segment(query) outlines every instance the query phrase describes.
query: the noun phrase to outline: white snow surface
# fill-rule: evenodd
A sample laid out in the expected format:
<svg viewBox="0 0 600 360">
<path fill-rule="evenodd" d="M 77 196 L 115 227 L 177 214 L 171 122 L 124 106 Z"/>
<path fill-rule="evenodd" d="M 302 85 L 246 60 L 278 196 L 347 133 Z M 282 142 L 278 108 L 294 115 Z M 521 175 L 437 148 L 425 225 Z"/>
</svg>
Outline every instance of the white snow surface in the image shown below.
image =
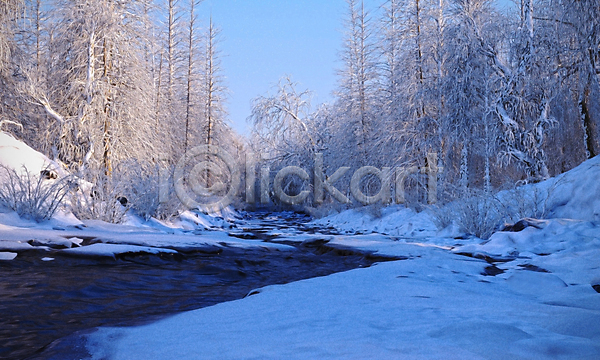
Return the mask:
<svg viewBox="0 0 600 360">
<path fill-rule="evenodd" d="M 0 252 L 0 261 L 3 260 L 13 260 L 19 254 L 12 252 Z"/>
<path fill-rule="evenodd" d="M 178 253 L 175 250 L 155 247 L 150 247 L 133 245 L 117 244 L 96 243 L 87 246 L 71 248 L 61 250 L 62 253 L 79 256 L 109 257 L 114 258 L 116 254 L 137 253 L 151 254 L 168 253 Z"/>
<path fill-rule="evenodd" d="M 600 302 L 597 294 L 588 286 L 566 286 L 553 275 L 526 271 L 518 272 L 507 280 L 480 276 L 486 262 L 451 254 L 439 248 L 419 249 L 423 256 L 396 262 L 381 263 L 366 269 L 359 269 L 284 285 L 266 287 L 247 298 L 177 315 L 149 325 L 130 328 L 101 328 L 87 337 L 87 347 L 95 359 L 140 359 L 149 358 L 172 359 L 456 359 L 597 359 L 600 352 Z"/>
<path fill-rule="evenodd" d="M 251 248 L 281 251 L 294 251 L 294 247 L 288 245 L 236 238 L 229 236 L 225 231 L 177 232 L 166 232 L 150 226 L 142 227 L 110 224 L 100 221 L 86 220 L 79 226 L 57 226 L 55 222 L 38 223 L 22 220 L 20 224 L 13 219 L 17 214 L 9 213 L 12 225 L 0 225 L 0 251 L 6 251 L 15 252 L 31 250 L 41 250 L 40 257 L 53 249 L 58 249 L 63 252 L 75 256 L 111 256 L 121 253 L 143 253 L 156 254 L 162 252 L 173 252 L 197 249 L 229 247 L 252 249 Z M 94 238 L 97 243 L 80 247 L 83 238 Z"/>
<path fill-rule="evenodd" d="M 314 224 L 324 226 L 331 226 L 339 231 L 351 233 L 362 232 L 375 232 L 398 237 L 413 238 L 427 238 L 435 235 L 438 230 L 431 217 L 428 212 L 422 212 L 418 213 L 411 209 L 400 206 L 390 206 L 381 210 L 381 216 L 377 217 L 360 209 L 352 209 L 320 219 L 313 221 Z"/>
<path fill-rule="evenodd" d="M 64 170 L 55 162 L 30 147 L 26 144 L 14 138 L 14 137 L 7 133 L 0 131 L 0 164 L 10 169 L 14 169 L 19 174 L 24 174 L 25 170 L 34 174 L 39 174 L 40 171 L 49 167 L 53 170 L 63 174 Z"/>
<path fill-rule="evenodd" d="M 58 210 L 50 220 L 40 223 L 22 218 L 0 204 L 0 251 L 5 251 L 1 257 L 4 260 L 11 260 L 17 257 L 19 252 L 35 250 L 41 251 L 40 258 L 45 253 L 58 250 L 73 256 L 113 256 L 123 253 L 147 253 L 152 254 L 193 249 L 217 247 L 258 248 L 270 250 L 287 251 L 296 249 L 287 245 L 240 239 L 229 236 L 223 230 L 229 229 L 239 216 L 235 210 L 229 207 L 223 209 L 218 213 L 208 215 L 195 211 L 184 211 L 177 217 L 168 221 L 161 221 L 153 218 L 147 221 L 131 213 L 127 213 L 125 223 L 119 225 L 91 220 L 79 221 L 68 208 Z M 0 164 L 21 174 L 26 170 L 37 176 L 45 168 L 50 167 L 62 176 L 68 175 L 60 165 L 8 134 L 0 131 Z M 82 246 L 83 238 L 95 238 L 95 244 Z"/>
<path fill-rule="evenodd" d="M 429 213 L 394 207 L 383 209 L 379 218 L 357 210 L 350 210 L 318 220 L 314 224 L 334 227 L 347 235 L 305 234 L 292 231 L 279 239 L 297 242 L 327 241 L 329 245 L 346 247 L 404 259 L 313 279 L 259 289 L 246 298 L 176 315 L 149 325 L 127 328 L 100 328 L 86 337 L 86 346 L 94 359 L 195 358 L 228 359 L 600 359 L 600 295 L 591 285 L 600 285 L 600 227 L 597 210 L 600 197 L 598 157 L 557 178 L 519 189 L 539 198 L 546 220 L 529 220 L 530 226 L 519 232 L 497 232 L 488 240 L 462 236 L 456 227 L 441 230 L 436 229 Z M 482 258 L 497 259 L 493 266 Z"/>
<path fill-rule="evenodd" d="M 456 226 L 437 229 L 430 213 L 393 206 L 376 211 L 349 210 L 314 221 L 314 226 L 334 227 L 342 235 L 305 234 L 294 229 L 266 229 L 281 241 L 303 242 L 324 241 L 329 245 L 404 259 L 322 277 L 257 289 L 252 296 L 177 315 L 143 326 L 124 328 L 100 328 L 85 336 L 85 345 L 93 359 L 547 359 L 600 359 L 600 294 L 594 289 L 600 289 L 600 158 L 595 157 L 567 173 L 537 184 L 528 185 L 516 190 L 535 200 L 542 220 L 529 220 L 530 226 L 518 232 L 496 232 L 486 241 L 473 237 L 465 237 Z M 220 214 L 209 216 L 190 211 L 169 222 L 153 219 L 146 221 L 129 213 L 125 226 L 95 221 L 79 221 L 68 211 L 59 212 L 51 220 L 41 223 L 22 219 L 13 212 L 0 208 L 0 261 L 14 261 L 23 252 L 37 251 L 41 260 L 58 262 L 58 255 L 114 257 L 126 253 L 160 254 L 215 247 L 263 248 L 272 251 L 295 251 L 293 246 L 229 236 L 225 230 L 238 220 L 234 210 L 226 209 Z M 44 156 L 0 131 L 0 164 L 19 170 L 24 164 L 31 172 L 40 170 L 52 162 Z M 502 191 L 497 198 L 507 202 L 515 198 L 514 193 Z M 262 226 L 251 222 L 242 226 L 249 229 Z M 493 265 L 481 259 L 496 259 Z M 83 239 L 95 239 L 91 246 Z"/>
</svg>

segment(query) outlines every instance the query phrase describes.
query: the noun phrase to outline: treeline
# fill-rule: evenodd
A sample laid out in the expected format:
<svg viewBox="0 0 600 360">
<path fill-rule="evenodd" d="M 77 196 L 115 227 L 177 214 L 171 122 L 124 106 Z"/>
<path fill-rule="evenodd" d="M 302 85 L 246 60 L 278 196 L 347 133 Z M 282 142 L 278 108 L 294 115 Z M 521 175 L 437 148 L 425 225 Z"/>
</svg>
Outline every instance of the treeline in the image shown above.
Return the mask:
<svg viewBox="0 0 600 360">
<path fill-rule="evenodd" d="M 348 0 L 348 11 L 345 18 L 345 37 L 341 53 L 342 66 L 334 103 L 314 109 L 310 105 L 310 91 L 300 91 L 290 79 L 283 79 L 276 93 L 255 99 L 252 117 L 254 150 L 270 160 L 272 170 L 290 164 L 311 169 L 315 153 L 323 153 L 326 174 L 330 175 L 342 165 L 356 169 L 363 166 L 408 168 L 412 166 L 426 168 L 427 153 L 438 153 L 439 194 L 449 200 L 476 189 L 490 191 L 494 188 L 511 187 L 518 183 L 539 181 L 572 168 L 600 151 L 600 1 L 521 0 L 507 9 L 489 0 L 387 0 L 378 9 L 367 9 L 361 1 Z M 425 175 L 413 174 L 408 179 L 407 186 L 415 190 L 407 201 L 425 202 L 427 185 Z M 311 184 L 288 178 L 288 191 L 294 192 Z M 367 176 L 362 187 L 377 192 L 377 180 L 370 181 Z M 338 187 L 348 189 L 348 179 L 342 178 Z"/>
<path fill-rule="evenodd" d="M 145 202 L 144 211 L 146 215 L 168 214 L 178 209 L 176 198 L 169 204 L 158 204 L 157 191 L 160 168 L 172 169 L 177 160 L 191 147 L 203 144 L 213 144 L 225 147 L 234 154 L 240 151 L 241 141 L 227 125 L 224 103 L 226 88 L 220 63 L 219 30 L 211 20 L 200 22 L 198 11 L 199 0 L 93 0 L 10 0 L 0 2 L 0 116 L 3 131 L 11 132 L 34 148 L 66 165 L 69 169 L 97 186 L 94 194 L 105 194 L 109 200 L 116 190 Z M 113 190 L 120 186 L 128 189 Z"/>
<path fill-rule="evenodd" d="M 254 129 L 247 145 L 227 127 L 224 101 L 226 90 L 220 65 L 219 32 L 211 20 L 198 21 L 198 0 L 13 0 L 0 2 L 0 129 L 10 132 L 97 186 L 98 198 L 110 199 L 125 192 L 146 216 L 167 216 L 182 208 L 172 190 L 160 200 L 157 187 L 189 148 L 201 144 L 220 145 L 244 167 L 247 149 L 269 164 L 271 179 L 282 166 L 293 165 L 312 171 L 317 154 L 323 154 L 323 175 L 331 175 L 342 166 L 358 169 L 365 165 L 398 169 L 438 167 L 438 193 L 442 200 L 451 200 L 475 189 L 488 191 L 522 182 L 535 182 L 565 171 L 600 152 L 600 2 L 596 0 L 523 0 L 506 9 L 488 0 L 387 0 L 377 9 L 368 9 L 359 1 L 349 0 L 335 102 L 312 108 L 309 91 L 301 91 L 293 81 L 283 78 L 276 93 L 255 99 L 250 119 Z M 427 175 L 418 172 L 407 176 L 407 202 L 427 203 Z M 289 175 L 282 183 L 287 195 L 311 188 L 313 182 Z M 201 191 L 219 183 L 208 170 L 195 174 L 203 177 Z M 379 181 L 367 175 L 361 185 L 367 194 L 377 191 Z M 349 196 L 350 171 L 335 185 Z M 430 153 L 437 153 L 437 164 L 426 163 Z"/>
</svg>

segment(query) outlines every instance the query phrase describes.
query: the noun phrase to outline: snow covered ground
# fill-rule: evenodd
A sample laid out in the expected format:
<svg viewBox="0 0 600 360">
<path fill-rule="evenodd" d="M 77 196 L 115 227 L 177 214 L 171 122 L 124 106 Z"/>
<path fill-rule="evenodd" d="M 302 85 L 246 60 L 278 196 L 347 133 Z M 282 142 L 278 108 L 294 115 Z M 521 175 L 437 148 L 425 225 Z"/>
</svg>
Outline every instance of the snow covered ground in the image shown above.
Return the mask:
<svg viewBox="0 0 600 360">
<path fill-rule="evenodd" d="M 230 236 L 224 231 L 209 231 L 197 226 L 195 230 L 188 230 L 159 222 L 155 220 L 143 223 L 138 219 L 137 225 L 116 225 L 94 220 L 78 221 L 62 221 L 56 218 L 42 223 L 21 219 L 13 212 L 0 213 L 0 259 L 12 260 L 22 251 L 38 251 L 40 258 L 55 255 L 63 255 L 89 257 L 114 257 L 120 254 L 144 253 L 149 254 L 186 252 L 198 250 L 205 251 L 215 251 L 222 247 L 255 248 L 263 248 L 272 250 L 291 251 L 294 247 L 282 244 L 251 241 Z M 189 218 L 197 215 L 193 213 L 188 213 Z M 200 217 L 203 223 L 206 219 Z M 217 218 L 217 222 L 223 221 Z"/>
<path fill-rule="evenodd" d="M 554 359 L 600 359 L 600 206 L 600 158 L 595 158 L 566 174 L 526 188 L 528 194 L 537 193 L 539 210 L 547 215 L 545 220 L 525 220 L 522 228 L 496 232 L 487 241 L 462 235 L 456 226 L 439 231 L 428 212 L 416 213 L 411 210 L 394 207 L 384 209 L 380 218 L 369 217 L 357 210 L 351 210 L 319 220 L 314 223 L 334 227 L 346 235 L 331 235 L 291 233 L 281 238 L 290 241 L 327 241 L 331 245 L 348 247 L 407 258 L 399 261 L 380 263 L 371 267 L 298 282 L 259 289 L 247 298 L 177 315 L 149 325 L 131 328 L 101 328 L 86 337 L 86 345 L 94 359 L 193 358 L 228 359 Z"/>
<path fill-rule="evenodd" d="M 552 275 L 527 271 L 509 280 L 480 276 L 486 263 L 431 248 L 421 248 L 421 256 L 402 261 L 383 263 L 371 267 L 285 285 L 262 288 L 259 293 L 244 299 L 178 315 L 147 326 L 131 328 L 102 328 L 87 337 L 87 345 L 94 359 L 141 359 L 145 358 L 176 359 L 189 358 L 226 359 L 526 359 L 554 358 L 561 359 L 597 359 L 600 352 L 600 319 L 598 295 L 591 288 L 579 286 L 567 287 Z"/>
<path fill-rule="evenodd" d="M 379 218 L 357 210 L 350 210 L 314 221 L 314 227 L 335 227 L 340 235 L 303 233 L 295 229 L 266 229 L 268 235 L 277 235 L 280 242 L 327 242 L 330 246 L 344 247 L 404 259 L 318 278 L 258 289 L 246 298 L 180 314 L 148 325 L 126 328 L 100 328 L 80 338 L 92 359 L 437 359 L 600 359 L 600 184 L 600 157 L 595 157 L 569 172 L 547 181 L 520 189 L 519 197 L 530 197 L 542 219 L 526 219 L 509 231 L 497 231 L 487 241 L 467 235 L 455 224 L 438 230 L 431 212 L 419 212 L 396 206 L 383 209 Z M 218 218 L 187 212 L 171 223 L 129 217 L 127 225 L 114 225 L 96 221 L 79 221 L 68 213 L 59 213 L 52 220 L 40 223 L 22 219 L 5 209 L 0 212 L 0 261 L 12 261 L 23 251 L 38 251 L 41 259 L 51 261 L 54 256 L 116 257 L 123 253 L 170 254 L 197 249 L 208 250 L 226 246 L 245 247 L 263 247 L 278 251 L 294 251 L 294 247 L 280 243 L 240 239 L 226 234 L 259 225 L 238 223 L 237 229 L 226 229 L 237 221 L 231 213 Z M 505 192 L 497 195 L 508 206 L 523 206 L 514 202 L 515 193 Z M 43 165 L 46 160 L 36 155 L 33 159 Z"/>
<path fill-rule="evenodd" d="M 238 214 L 230 208 L 223 209 L 218 216 L 210 216 L 194 211 L 185 211 L 167 223 L 153 218 L 147 221 L 133 214 L 125 214 L 125 225 L 116 225 L 94 220 L 79 221 L 71 212 L 64 210 L 58 211 L 50 220 L 39 223 L 31 220 L 21 218 L 14 212 L 0 204 L 0 260 L 14 260 L 20 252 L 38 251 L 40 258 L 52 259 L 53 254 L 89 257 L 114 257 L 121 254 L 143 253 L 147 254 L 172 253 L 179 251 L 202 250 L 209 250 L 226 246 L 249 248 L 254 247 L 289 251 L 295 248 L 284 245 L 250 241 L 229 236 L 223 230 L 229 229 L 237 220 Z M 7 134 L 0 131 L 0 165 L 24 175 L 26 171 L 36 176 L 44 169 L 50 169 L 58 173 L 59 177 L 67 174 L 61 165 Z"/>
</svg>

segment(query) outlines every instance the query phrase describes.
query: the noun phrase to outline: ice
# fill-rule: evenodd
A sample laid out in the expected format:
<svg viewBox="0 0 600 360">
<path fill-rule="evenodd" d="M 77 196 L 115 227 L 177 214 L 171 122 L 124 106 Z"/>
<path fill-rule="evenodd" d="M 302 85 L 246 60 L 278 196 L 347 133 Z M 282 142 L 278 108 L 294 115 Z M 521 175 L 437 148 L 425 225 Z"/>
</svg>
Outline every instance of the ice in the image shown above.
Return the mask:
<svg viewBox="0 0 600 360">
<path fill-rule="evenodd" d="M 0 252 L 0 261 L 5 260 L 12 260 L 16 258 L 18 254 L 13 252 Z"/>
<path fill-rule="evenodd" d="M 115 255 L 122 254 L 155 254 L 164 253 L 177 254 L 176 250 L 154 247 L 138 246 L 134 245 L 114 244 L 96 243 L 88 246 L 66 249 L 59 251 L 62 253 L 74 256 L 93 257 L 106 257 L 115 258 Z"/>
</svg>

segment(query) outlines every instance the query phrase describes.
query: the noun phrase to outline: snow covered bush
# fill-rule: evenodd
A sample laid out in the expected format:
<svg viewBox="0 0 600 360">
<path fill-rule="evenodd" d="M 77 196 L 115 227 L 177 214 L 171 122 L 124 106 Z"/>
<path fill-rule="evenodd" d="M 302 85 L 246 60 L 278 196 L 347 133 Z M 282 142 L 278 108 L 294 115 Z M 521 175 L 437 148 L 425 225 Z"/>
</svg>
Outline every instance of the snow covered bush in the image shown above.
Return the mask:
<svg viewBox="0 0 600 360">
<path fill-rule="evenodd" d="M 449 203 L 445 205 L 435 205 L 429 208 L 429 210 L 433 216 L 432 217 L 433 220 L 438 229 L 445 229 L 453 223 L 457 221 L 455 214 L 453 210 L 455 203 Z"/>
<path fill-rule="evenodd" d="M 497 230 L 504 220 L 505 215 L 503 206 L 497 198 L 489 194 L 477 194 L 466 199 L 460 200 L 455 206 L 458 223 L 461 228 L 467 232 L 476 236 L 482 239 L 487 239 Z"/>
<path fill-rule="evenodd" d="M 161 219 L 167 219 L 178 214 L 182 207 L 181 203 L 175 193 L 173 182 L 167 175 L 173 173 L 172 169 L 164 169 L 160 170 L 155 166 L 151 171 L 144 171 L 140 168 L 140 172 L 129 172 L 126 176 L 130 179 L 124 193 L 126 197 L 130 200 L 132 208 L 136 214 L 147 220 L 153 217 Z M 166 178 L 161 179 L 161 176 Z"/>
<path fill-rule="evenodd" d="M 506 208 L 497 197 L 484 192 L 472 191 L 469 195 L 445 205 L 431 208 L 435 224 L 441 229 L 445 228 L 454 222 L 465 232 L 476 236 L 482 239 L 488 239 L 500 226 L 507 217 Z"/>
<path fill-rule="evenodd" d="M 93 185 L 90 190 L 78 192 L 72 199 L 71 204 L 73 213 L 79 220 L 88 219 L 100 220 L 111 223 L 119 223 L 123 222 L 126 212 L 130 206 L 128 202 L 123 204 L 119 201 L 124 196 L 125 190 L 125 183 L 105 174 L 100 171 L 94 171 L 88 170 L 88 176 L 86 176 Z"/>
<path fill-rule="evenodd" d="M 505 221 L 510 222 L 516 222 L 525 218 L 529 218 L 542 219 L 546 217 L 546 204 L 548 196 L 547 192 L 534 184 L 521 186 L 509 191 L 500 192 L 497 196 L 503 207 L 503 212 L 505 216 Z"/>
<path fill-rule="evenodd" d="M 430 208 L 436 226 L 440 229 L 445 228 L 454 222 L 464 231 L 486 240 L 505 223 L 514 223 L 525 218 L 544 219 L 547 214 L 547 208 L 548 190 L 535 184 L 530 184 L 513 189 L 501 191 L 496 194 L 490 194 L 483 191 L 470 190 L 461 197 L 444 205 L 440 205 Z"/>
<path fill-rule="evenodd" d="M 69 190 L 74 187 L 74 182 L 71 176 L 66 176 L 55 179 L 47 179 L 41 173 L 51 173 L 50 169 L 45 169 L 39 174 L 30 173 L 27 168 L 23 166 L 23 171 L 19 172 L 4 165 L 0 165 L 0 177 L 1 181 L 0 190 L 0 203 L 17 212 L 20 216 L 38 221 L 47 220 L 51 218 L 62 203 Z"/>
<path fill-rule="evenodd" d="M 102 169 L 96 170 L 88 169 L 82 176 L 94 186 L 83 194 L 80 194 L 72 200 L 74 214 L 80 219 L 94 219 L 114 223 L 123 223 L 127 212 L 132 212 L 147 220 L 153 217 L 165 219 L 178 214 L 181 209 L 181 203 L 177 198 L 175 194 L 172 180 L 168 179 L 168 174 L 172 173 L 172 168 L 159 169 L 158 165 L 146 164 L 133 160 L 120 163 L 109 176 Z"/>
</svg>

